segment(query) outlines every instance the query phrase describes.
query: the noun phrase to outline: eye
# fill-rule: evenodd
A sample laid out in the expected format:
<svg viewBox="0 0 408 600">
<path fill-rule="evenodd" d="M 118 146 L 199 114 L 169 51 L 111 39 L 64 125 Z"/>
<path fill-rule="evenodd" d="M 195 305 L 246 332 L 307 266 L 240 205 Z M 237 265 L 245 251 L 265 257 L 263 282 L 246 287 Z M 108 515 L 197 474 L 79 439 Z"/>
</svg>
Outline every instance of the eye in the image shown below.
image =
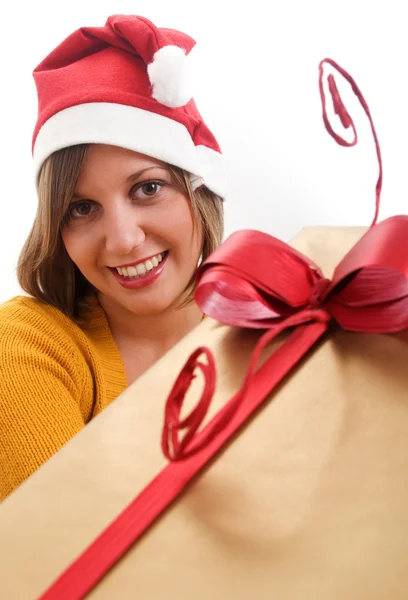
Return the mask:
<svg viewBox="0 0 408 600">
<path fill-rule="evenodd" d="M 64 220 L 68 221 L 71 219 L 76 219 L 85 217 L 89 215 L 91 211 L 92 207 L 92 202 L 88 201 L 79 201 L 71 204 L 68 209 L 66 216 Z"/>
<path fill-rule="evenodd" d="M 131 190 L 130 195 L 139 199 L 145 199 L 146 197 L 151 198 L 157 195 L 162 187 L 165 185 L 164 182 L 157 180 L 153 180 L 141 183 L 134 186 Z"/>
</svg>

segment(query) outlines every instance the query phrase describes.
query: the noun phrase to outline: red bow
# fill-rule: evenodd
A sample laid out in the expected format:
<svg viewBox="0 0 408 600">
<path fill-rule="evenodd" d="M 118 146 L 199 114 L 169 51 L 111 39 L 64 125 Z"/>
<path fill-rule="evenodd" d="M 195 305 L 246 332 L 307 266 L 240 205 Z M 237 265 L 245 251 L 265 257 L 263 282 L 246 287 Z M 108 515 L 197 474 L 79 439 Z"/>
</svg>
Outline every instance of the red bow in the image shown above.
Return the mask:
<svg viewBox="0 0 408 600">
<path fill-rule="evenodd" d="M 266 234 L 256 231 L 240 231 L 231 235 L 229 239 L 209 257 L 201 268 L 195 298 L 204 313 L 223 323 L 240 327 L 272 329 L 297 314 L 297 322 L 316 321 L 315 310 L 327 312 L 327 319 L 333 319 L 344 329 L 357 332 L 376 333 L 396 332 L 408 327 L 408 216 L 398 216 L 386 220 L 370 229 L 336 267 L 332 281 L 325 279 L 319 267 L 306 257 L 282 242 Z"/>
</svg>

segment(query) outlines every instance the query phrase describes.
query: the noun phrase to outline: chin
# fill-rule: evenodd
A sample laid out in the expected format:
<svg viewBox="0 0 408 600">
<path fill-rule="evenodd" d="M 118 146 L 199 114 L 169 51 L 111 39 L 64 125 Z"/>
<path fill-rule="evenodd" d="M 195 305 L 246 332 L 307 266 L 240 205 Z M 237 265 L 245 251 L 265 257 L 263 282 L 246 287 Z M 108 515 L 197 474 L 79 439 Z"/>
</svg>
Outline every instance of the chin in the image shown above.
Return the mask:
<svg viewBox="0 0 408 600">
<path fill-rule="evenodd" d="M 172 288 L 168 281 L 163 281 L 141 289 L 130 290 L 132 289 L 114 290 L 108 285 L 99 286 L 99 295 L 105 299 L 105 308 L 109 307 L 109 310 L 114 311 L 116 306 L 118 310 L 125 310 L 135 315 L 142 317 L 152 317 L 160 314 L 169 309 L 174 308 L 181 304 L 186 295 L 185 291 L 188 284 L 175 286 Z"/>
<path fill-rule="evenodd" d="M 121 299 L 113 299 L 119 304 L 131 312 L 138 316 L 145 317 L 151 317 L 162 313 L 172 307 L 177 306 L 182 300 L 180 295 L 176 295 L 173 297 L 164 298 L 162 294 L 151 294 L 151 297 L 143 299 L 141 298 L 129 298 L 124 301 Z"/>
</svg>

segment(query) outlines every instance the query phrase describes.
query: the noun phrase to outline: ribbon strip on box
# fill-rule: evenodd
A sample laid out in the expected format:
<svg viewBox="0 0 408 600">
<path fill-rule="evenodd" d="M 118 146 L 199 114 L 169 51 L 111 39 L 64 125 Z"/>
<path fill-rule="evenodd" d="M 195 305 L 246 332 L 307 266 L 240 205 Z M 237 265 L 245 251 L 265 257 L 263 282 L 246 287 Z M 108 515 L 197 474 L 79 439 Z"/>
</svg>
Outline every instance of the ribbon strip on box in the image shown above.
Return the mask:
<svg viewBox="0 0 408 600">
<path fill-rule="evenodd" d="M 204 313 L 224 324 L 265 330 L 254 349 L 248 370 L 241 388 L 205 427 L 201 428 L 215 389 L 216 371 L 213 357 L 209 349 L 201 346 L 190 356 L 178 377 L 167 401 L 161 448 L 170 462 L 133 501 L 59 577 L 42 596 L 40 600 L 78 600 L 84 597 L 180 494 L 192 479 L 239 430 L 274 388 L 290 371 L 327 330 L 331 323 L 350 331 L 365 333 L 393 333 L 408 329 L 408 216 L 394 216 L 376 225 L 382 182 L 382 164 L 378 140 L 368 107 L 354 80 L 332 60 L 326 59 L 319 64 L 319 82 L 325 127 L 340 145 L 351 146 L 358 142 L 354 124 L 340 97 L 333 75 L 329 75 L 327 81 L 335 112 L 345 128 L 352 128 L 354 139 L 348 143 L 332 130 L 327 114 L 323 80 L 325 63 L 329 64 L 347 79 L 368 116 L 375 142 L 379 166 L 379 176 L 376 187 L 376 208 L 373 223 L 367 232 L 338 265 L 331 280 L 326 279 L 318 266 L 306 257 L 279 240 L 258 231 L 237 231 L 200 266 L 197 278 L 196 300 Z M 185 419 L 180 418 L 183 400 L 197 369 L 201 370 L 205 383 L 199 402 Z M 288 337 L 260 368 L 256 369 L 262 349 L 274 338 L 287 329 L 291 330 Z"/>
</svg>

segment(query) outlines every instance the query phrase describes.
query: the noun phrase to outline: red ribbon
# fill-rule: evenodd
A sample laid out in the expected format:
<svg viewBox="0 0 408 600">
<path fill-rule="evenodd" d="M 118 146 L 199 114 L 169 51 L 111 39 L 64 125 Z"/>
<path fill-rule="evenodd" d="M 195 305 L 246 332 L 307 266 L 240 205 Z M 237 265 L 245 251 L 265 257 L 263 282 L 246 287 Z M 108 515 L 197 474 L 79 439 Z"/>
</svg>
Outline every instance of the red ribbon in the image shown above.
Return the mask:
<svg viewBox="0 0 408 600">
<path fill-rule="evenodd" d="M 68 568 L 40 598 L 44 600 L 78 600 L 84 597 L 135 541 L 139 539 L 193 478 L 237 432 L 275 387 L 327 330 L 330 322 L 350 331 L 369 333 L 394 333 L 408 328 L 408 216 L 396 216 L 376 225 L 382 182 L 382 167 L 380 150 L 372 119 L 364 99 L 352 78 L 333 61 L 326 59 L 320 63 L 320 87 L 323 109 L 323 120 L 330 134 L 342 145 L 355 145 L 357 138 L 355 127 L 341 100 L 333 75 L 329 75 L 328 82 L 334 109 L 344 127 L 352 127 L 354 134 L 353 142 L 347 142 L 333 131 L 327 117 L 323 81 L 323 67 L 326 62 L 338 70 L 350 83 L 369 117 L 375 141 L 380 171 L 376 187 L 376 209 L 373 225 L 338 265 L 331 280 L 326 279 L 317 265 L 308 258 L 277 239 L 258 231 L 241 231 L 234 234 L 204 262 L 198 273 L 196 299 L 204 313 L 223 323 L 235 326 L 265 329 L 254 350 L 242 387 L 205 427 L 200 430 L 215 389 L 215 364 L 211 351 L 200 347 L 190 356 L 178 377 L 166 404 L 162 443 L 163 451 L 170 461 L 168 465 Z M 180 418 L 182 403 L 197 367 L 204 374 L 205 383 L 199 403 L 185 419 Z M 293 329 L 288 338 L 260 368 L 256 370 L 261 351 L 269 341 L 286 329 Z"/>
</svg>

